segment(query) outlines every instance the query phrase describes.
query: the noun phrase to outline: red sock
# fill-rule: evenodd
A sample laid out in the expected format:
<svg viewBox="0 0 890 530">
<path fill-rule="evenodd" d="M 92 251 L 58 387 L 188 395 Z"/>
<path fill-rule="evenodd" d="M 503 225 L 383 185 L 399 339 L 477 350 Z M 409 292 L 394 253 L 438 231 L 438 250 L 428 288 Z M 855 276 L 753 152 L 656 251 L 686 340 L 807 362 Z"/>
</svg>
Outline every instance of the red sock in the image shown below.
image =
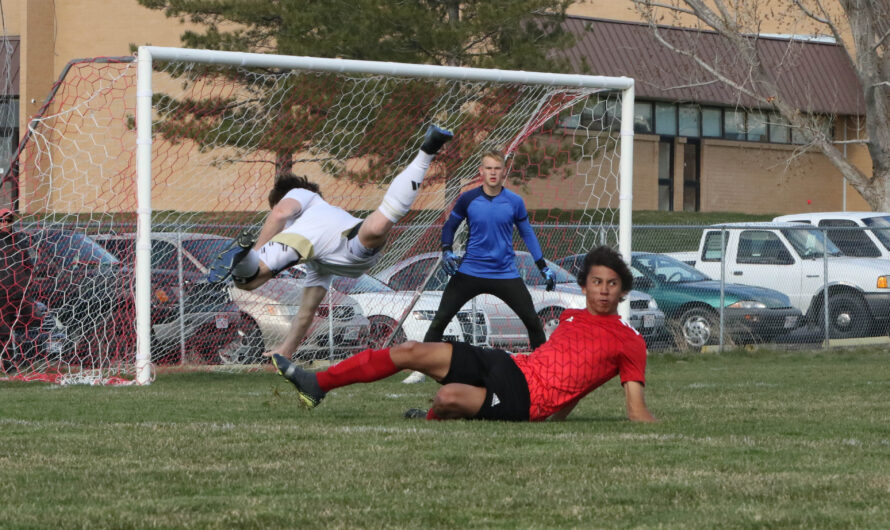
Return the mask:
<svg viewBox="0 0 890 530">
<path fill-rule="evenodd" d="M 442 420 L 442 418 L 438 417 L 435 413 L 433 409 L 434 408 L 430 408 L 427 413 L 426 420 Z"/>
<path fill-rule="evenodd" d="M 377 381 L 392 375 L 400 371 L 394 364 L 390 356 L 390 350 L 387 348 L 379 350 L 368 349 L 358 353 L 316 374 L 318 383 L 321 389 L 326 392 L 332 389 L 356 383 Z"/>
</svg>

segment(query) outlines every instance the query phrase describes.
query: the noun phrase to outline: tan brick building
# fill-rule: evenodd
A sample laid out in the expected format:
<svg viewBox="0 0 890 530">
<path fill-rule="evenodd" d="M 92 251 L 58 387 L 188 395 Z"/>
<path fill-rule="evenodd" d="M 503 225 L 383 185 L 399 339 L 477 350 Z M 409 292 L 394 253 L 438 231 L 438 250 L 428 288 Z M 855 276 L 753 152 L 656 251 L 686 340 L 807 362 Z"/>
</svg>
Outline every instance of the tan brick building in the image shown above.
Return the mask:
<svg viewBox="0 0 890 530">
<path fill-rule="evenodd" d="M 649 45 L 631 54 L 613 37 L 609 45 L 585 49 L 582 41 L 571 53 L 586 55 L 596 74 L 633 76 L 637 81 L 637 127 L 634 152 L 634 209 L 642 210 L 740 211 L 754 213 L 787 213 L 813 210 L 868 209 L 864 200 L 850 187 L 822 154 L 803 150 L 791 131 L 770 124 L 748 105 L 734 103 L 729 96 L 711 97 L 667 91 L 654 70 L 640 69 L 639 53 L 650 56 L 665 53 Z M 135 0 L 79 0 L 62 2 L 50 0 L 8 0 L 3 2 L 5 29 L 9 41 L 1 57 L 18 75 L 9 77 L 5 97 L 4 142 L 0 147 L 0 166 L 5 168 L 31 117 L 37 113 L 56 79 L 71 59 L 84 57 L 130 55 L 130 44 L 179 45 L 179 36 L 187 27 L 177 19 L 166 18 L 162 13 L 141 7 Z M 586 1 L 573 5 L 571 23 L 585 25 L 592 23 L 619 29 L 635 26 L 631 23 L 621 24 L 602 19 L 638 21 L 628 2 Z M 574 208 L 572 192 L 581 185 L 566 181 L 561 190 L 544 181 L 533 181 L 524 192 L 529 208 Z M 855 136 L 856 110 L 831 107 L 831 102 L 818 111 L 834 118 L 833 133 L 837 139 Z M 871 164 L 865 149 L 854 144 L 847 151 L 856 164 L 867 170 Z M 607 52 L 615 67 L 597 66 L 596 59 Z M 6 185 L 0 197 L 7 204 L 11 194 Z M 817 51 L 829 49 L 826 44 L 811 44 Z M 781 28 L 764 28 L 781 33 Z"/>
</svg>

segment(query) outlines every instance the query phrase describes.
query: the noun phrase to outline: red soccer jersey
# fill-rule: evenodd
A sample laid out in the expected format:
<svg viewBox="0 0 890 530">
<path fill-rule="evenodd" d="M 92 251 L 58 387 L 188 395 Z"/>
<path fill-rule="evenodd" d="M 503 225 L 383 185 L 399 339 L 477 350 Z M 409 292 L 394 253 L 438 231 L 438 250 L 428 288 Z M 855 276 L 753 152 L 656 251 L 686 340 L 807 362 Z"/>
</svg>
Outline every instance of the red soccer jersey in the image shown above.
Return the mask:
<svg viewBox="0 0 890 530">
<path fill-rule="evenodd" d="M 547 342 L 528 355 L 514 355 L 513 358 L 527 380 L 530 396 L 529 421 L 542 421 L 572 401 L 579 399 L 620 373 L 621 382 L 636 381 L 645 384 L 646 345 L 639 333 L 617 315 L 597 316 L 586 310 L 567 309 L 561 314 L 560 323 Z"/>
</svg>

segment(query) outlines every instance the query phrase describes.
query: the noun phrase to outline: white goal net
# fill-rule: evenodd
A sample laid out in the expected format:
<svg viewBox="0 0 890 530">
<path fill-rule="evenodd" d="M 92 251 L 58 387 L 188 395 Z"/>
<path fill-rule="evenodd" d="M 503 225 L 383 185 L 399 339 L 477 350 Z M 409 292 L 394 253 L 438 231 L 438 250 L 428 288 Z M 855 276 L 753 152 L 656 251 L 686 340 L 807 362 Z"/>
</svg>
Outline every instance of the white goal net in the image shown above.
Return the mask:
<svg viewBox="0 0 890 530">
<path fill-rule="evenodd" d="M 437 304 L 444 276 L 436 271 L 442 225 L 459 193 L 477 186 L 480 154 L 495 148 L 508 153 L 508 187 L 523 196 L 534 228 L 544 223 L 562 228 L 535 231 L 546 258 L 553 260 L 604 243 L 629 251 L 631 124 L 633 82 L 629 79 L 454 68 L 144 47 L 138 58 L 73 61 L 32 123 L 8 177 L 18 189 L 16 225 L 29 262 L 27 273 L 20 276 L 22 304 L 33 303 L 39 315 L 17 324 L 3 346 L 3 372 L 21 378 L 91 372 L 99 382 L 117 377 L 147 382 L 154 368 L 253 366 L 283 337 L 300 304 L 302 269 L 289 270 L 253 293 L 206 284 L 207 266 L 229 239 L 246 227 L 261 225 L 268 209 L 267 196 L 276 176 L 290 171 L 318 183 L 326 200 L 361 217 L 377 207 L 390 181 L 416 154 L 427 126 L 434 123 L 454 131 L 455 137 L 435 159 L 411 213 L 391 233 L 379 266 L 362 279 L 335 281 L 296 357 L 304 361 L 336 359 L 389 340 L 420 339 Z M 483 299 L 464 307 L 446 331 L 446 337 L 519 350 L 528 346 L 527 335 L 505 306 Z M 576 297 L 535 301 L 542 320 L 579 303 Z M 533 291 L 539 277 L 520 269 Z M 518 237 L 516 251 L 526 250 Z"/>
</svg>

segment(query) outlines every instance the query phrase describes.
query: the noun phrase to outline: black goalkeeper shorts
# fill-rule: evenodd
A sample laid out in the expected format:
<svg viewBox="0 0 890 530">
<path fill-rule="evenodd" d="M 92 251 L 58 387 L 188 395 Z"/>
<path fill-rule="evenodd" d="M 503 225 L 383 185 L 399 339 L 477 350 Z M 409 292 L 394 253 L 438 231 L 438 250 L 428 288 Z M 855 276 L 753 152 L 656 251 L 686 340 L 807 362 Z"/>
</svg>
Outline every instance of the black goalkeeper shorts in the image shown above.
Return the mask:
<svg viewBox="0 0 890 530">
<path fill-rule="evenodd" d="M 513 421 L 529 421 L 530 400 L 528 386 L 524 375 L 507 352 L 497 349 L 484 348 L 455 341 L 452 345 L 452 359 L 448 374 L 442 380 L 440 384 L 459 383 L 486 388 L 486 396 L 482 407 L 474 419 Z"/>
</svg>

